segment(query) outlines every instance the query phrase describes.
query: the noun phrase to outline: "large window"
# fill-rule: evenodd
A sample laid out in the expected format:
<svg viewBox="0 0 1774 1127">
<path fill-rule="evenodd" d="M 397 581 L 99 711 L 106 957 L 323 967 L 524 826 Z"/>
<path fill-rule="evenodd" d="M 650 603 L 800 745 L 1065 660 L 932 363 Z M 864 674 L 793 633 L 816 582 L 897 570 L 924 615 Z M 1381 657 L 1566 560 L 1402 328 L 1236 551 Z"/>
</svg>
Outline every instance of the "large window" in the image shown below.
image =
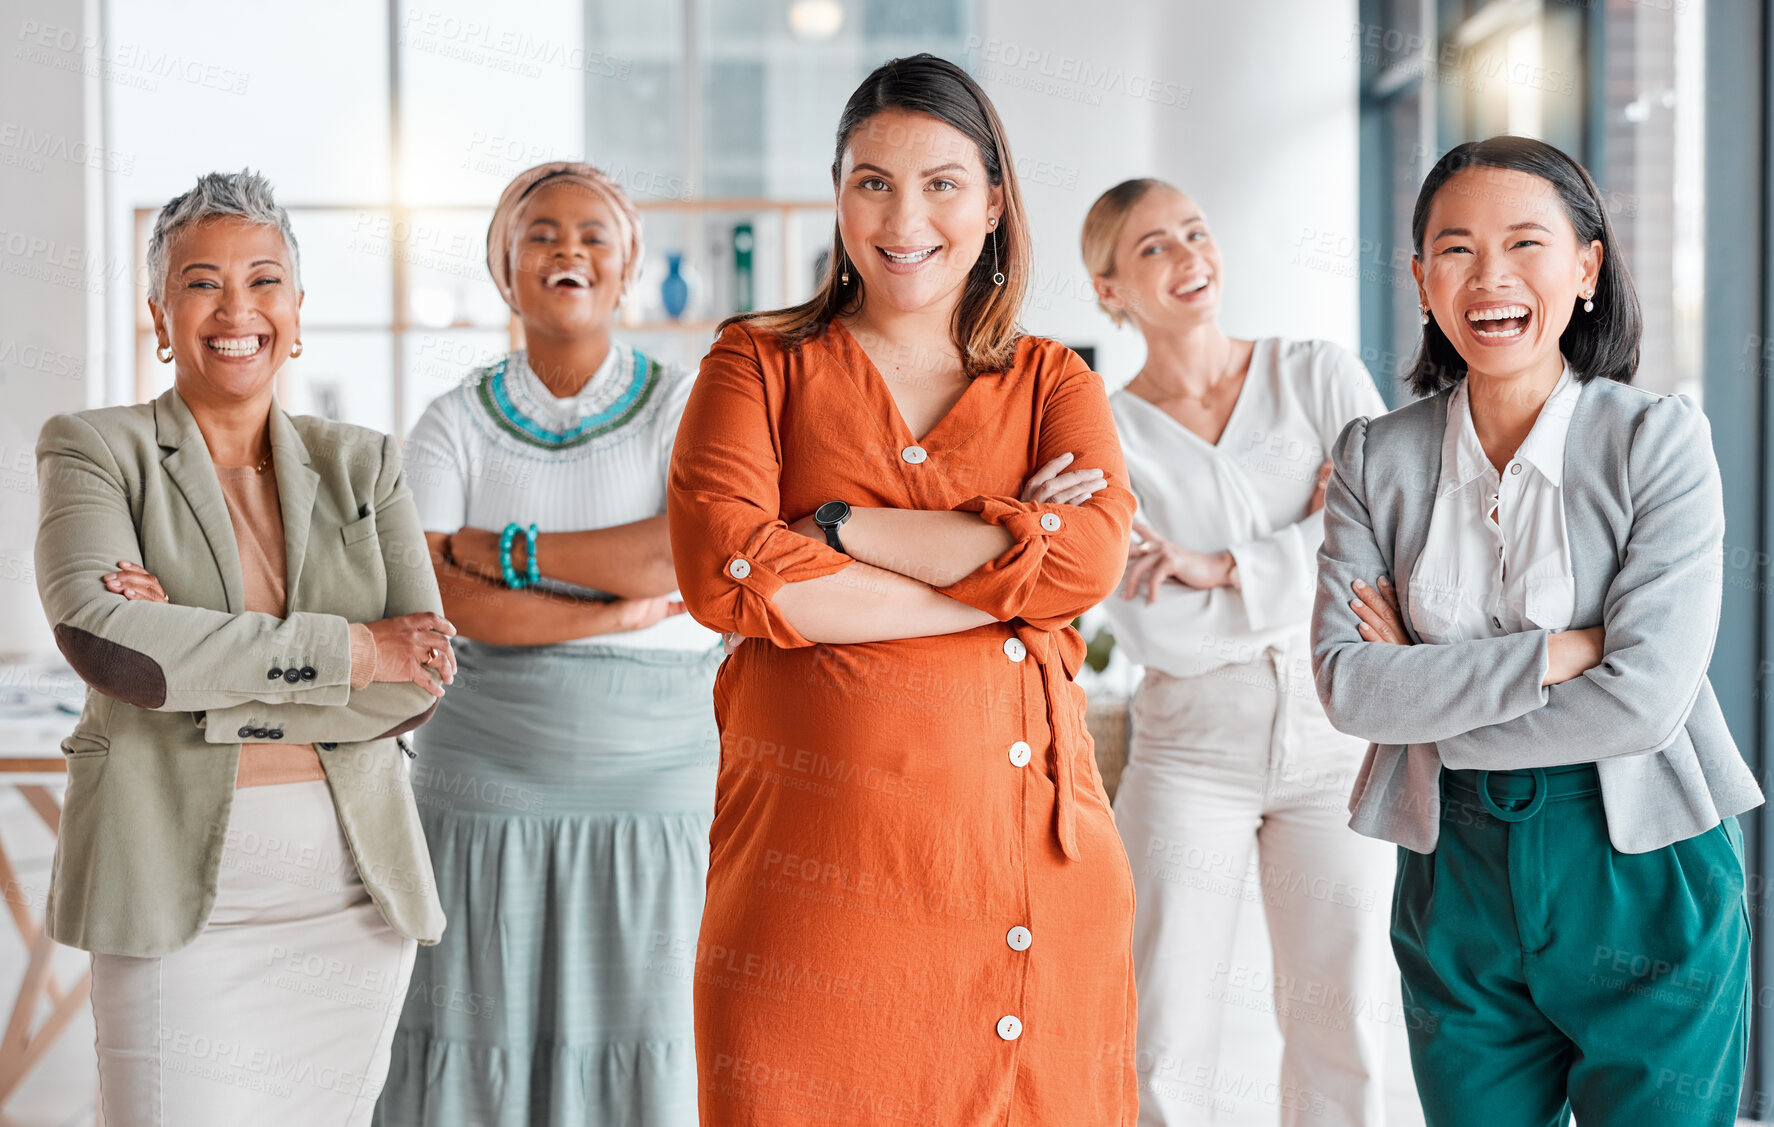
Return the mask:
<svg viewBox="0 0 1774 1127">
<path fill-rule="evenodd" d="M 1597 57 L 1605 72 L 1597 124 L 1600 151 L 1591 155 L 1646 315 L 1638 384 L 1660 391 L 1681 392 L 1699 398 L 1702 392 L 1702 318 L 1704 287 L 1704 5 L 1701 0 L 1670 0 L 1666 3 L 1610 4 L 1601 26 Z"/>
<path fill-rule="evenodd" d="M 1396 383 L 1414 357 L 1419 338 L 1409 223 L 1418 188 L 1434 161 L 1458 143 L 1504 133 L 1538 137 L 1582 160 L 1599 185 L 1645 312 L 1645 334 L 1637 383 L 1653 390 L 1700 394 L 1701 202 L 1703 0 L 1640 3 L 1606 0 L 1363 0 L 1355 37 L 1362 71 L 1363 244 L 1371 257 L 1363 274 L 1362 333 L 1364 357 L 1394 403 L 1408 396 Z"/>
<path fill-rule="evenodd" d="M 889 57 L 928 50 L 962 63 L 972 16 L 971 0 L 690 0 L 641 6 L 621 0 L 591 0 L 586 7 L 586 35 L 622 64 L 587 76 L 586 148 L 596 163 L 619 174 L 646 212 L 648 253 L 641 291 L 625 312 L 625 335 L 644 349 L 690 364 L 704 352 L 716 320 L 744 304 L 761 309 L 801 300 L 811 293 L 828 252 L 832 224 L 830 168 L 835 125 L 844 101 L 865 74 Z M 667 327 L 659 289 L 675 258 L 692 288 L 682 327 Z M 743 281 L 737 263 L 742 252 L 750 259 Z"/>
<path fill-rule="evenodd" d="M 230 65 L 231 83 L 116 83 L 106 108 L 113 148 L 139 154 L 129 174 L 110 177 L 107 203 L 113 255 L 140 265 L 155 210 L 206 170 L 252 167 L 268 175 L 291 215 L 302 253 L 304 355 L 284 366 L 279 392 L 285 407 L 403 433 L 429 401 L 519 338 L 484 268 L 485 232 L 496 197 L 515 172 L 551 159 L 586 159 L 616 176 L 643 211 L 647 250 L 641 282 L 621 313 L 625 338 L 665 359 L 691 364 L 703 353 L 720 316 L 799 300 L 812 291 L 829 240 L 831 135 L 843 100 L 865 72 L 892 55 L 931 49 L 961 62 L 973 19 L 971 0 L 686 0 L 654 4 L 505 0 L 490 17 L 484 4 L 450 0 L 378 5 L 323 0 L 292 25 L 283 12 L 249 7 L 216 9 L 186 0 L 110 1 L 107 36 L 142 50 L 216 61 L 237 59 L 236 44 L 275 40 L 280 51 Z M 117 341 L 105 396 L 126 403 L 169 386 L 172 369 L 155 362 L 143 275 L 115 289 L 108 317 Z M 689 307 L 671 317 L 659 287 L 674 265 L 690 283 Z"/>
</svg>

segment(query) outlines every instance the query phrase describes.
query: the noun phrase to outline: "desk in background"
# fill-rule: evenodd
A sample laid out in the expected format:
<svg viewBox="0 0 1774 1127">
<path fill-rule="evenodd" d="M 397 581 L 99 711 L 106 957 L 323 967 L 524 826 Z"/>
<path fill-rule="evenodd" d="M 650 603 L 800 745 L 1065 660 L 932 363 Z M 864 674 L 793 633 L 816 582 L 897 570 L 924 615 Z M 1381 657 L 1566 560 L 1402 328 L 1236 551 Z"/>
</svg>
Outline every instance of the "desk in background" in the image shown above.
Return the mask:
<svg viewBox="0 0 1774 1127">
<path fill-rule="evenodd" d="M 66 786 L 65 761 L 58 745 L 71 731 L 84 700 L 85 687 L 65 664 L 56 663 L 0 664 L 0 785 L 14 788 L 53 836 L 59 830 L 60 798 Z M 67 986 L 59 981 L 51 964 L 57 947 L 43 929 L 46 889 L 34 890 L 21 882 L 4 838 L 0 835 L 0 893 L 28 954 L 25 971 L 0 1040 L 0 1110 L 86 1004 L 92 987 L 89 970 Z"/>
</svg>

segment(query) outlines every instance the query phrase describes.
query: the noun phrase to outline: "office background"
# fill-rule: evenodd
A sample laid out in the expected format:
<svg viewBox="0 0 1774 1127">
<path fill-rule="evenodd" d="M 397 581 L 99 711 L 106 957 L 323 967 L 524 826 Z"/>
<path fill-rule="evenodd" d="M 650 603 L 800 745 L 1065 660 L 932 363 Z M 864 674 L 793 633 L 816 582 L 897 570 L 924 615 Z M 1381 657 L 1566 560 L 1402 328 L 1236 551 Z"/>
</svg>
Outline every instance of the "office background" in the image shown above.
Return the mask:
<svg viewBox="0 0 1774 1127">
<path fill-rule="evenodd" d="M 613 173 L 643 209 L 648 250 L 640 292 L 618 331 L 646 351 L 693 364 L 724 313 L 796 300 L 810 290 L 832 222 L 829 165 L 836 116 L 853 85 L 882 59 L 927 49 L 968 67 L 1003 114 L 1030 209 L 1037 252 L 1025 327 L 1085 349 L 1113 387 L 1138 371 L 1142 345 L 1096 310 L 1076 237 L 1096 194 L 1126 176 L 1155 175 L 1180 185 L 1205 207 L 1227 259 L 1224 323 L 1233 334 L 1329 338 L 1358 352 L 1394 405 L 1417 335 L 1407 222 L 1421 176 L 1454 143 L 1499 132 L 1535 134 L 1581 157 L 1603 189 L 1646 310 L 1641 385 L 1699 397 L 1711 418 L 1727 490 L 1726 605 L 1712 676 L 1740 746 L 1763 775 L 1774 707 L 1760 690 L 1774 667 L 1774 602 L 1768 583 L 1774 508 L 1774 408 L 1766 387 L 1774 293 L 1769 252 L 1771 5 L 1750 0 L 966 0 L 324 0 L 220 6 L 179 0 L 0 0 L 0 580 L 0 689 L 24 700 L 53 652 L 30 572 L 36 505 L 31 449 L 47 415 L 154 396 L 171 380 L 147 330 L 143 252 L 154 209 L 204 171 L 252 166 L 272 179 L 302 244 L 304 354 L 279 377 L 284 406 L 404 433 L 429 400 L 512 341 L 507 312 L 484 272 L 484 232 L 494 199 L 514 172 L 548 159 L 585 158 Z M 47 877 L 43 827 L 21 802 L 0 823 L 23 862 L 0 873 L 15 918 L 39 909 Z M 0 1112 L 22 1122 L 90 1122 L 90 1098 L 62 1110 L 9 1071 L 0 1042 Z M 1743 1111 L 1774 1119 L 1774 1045 L 1758 1030 Z M 1768 921 L 1764 883 L 1774 852 L 1759 815 L 1746 819 L 1758 926 Z M 690 282 L 688 304 L 674 316 L 661 285 L 673 272 Z M 22 950 L 0 957 L 0 996 L 27 965 Z M 1768 945 L 1758 937 L 1757 982 L 1774 981 Z"/>
</svg>

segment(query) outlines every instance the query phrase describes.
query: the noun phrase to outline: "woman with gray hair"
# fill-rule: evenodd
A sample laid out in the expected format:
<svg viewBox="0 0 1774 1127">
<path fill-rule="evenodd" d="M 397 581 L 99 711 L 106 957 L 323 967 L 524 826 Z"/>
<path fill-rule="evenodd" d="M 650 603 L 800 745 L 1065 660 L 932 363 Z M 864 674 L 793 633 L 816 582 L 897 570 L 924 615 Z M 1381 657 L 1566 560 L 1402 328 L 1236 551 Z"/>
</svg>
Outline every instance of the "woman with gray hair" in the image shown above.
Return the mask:
<svg viewBox="0 0 1774 1127">
<path fill-rule="evenodd" d="M 57 416 L 45 424 L 37 450 L 42 506 L 35 560 L 41 599 L 63 654 L 89 687 L 84 713 L 64 747 L 69 776 L 46 919 L 57 941 L 90 951 L 103 1117 L 113 1127 L 367 1124 L 384 1075 L 417 944 L 436 944 L 444 926 L 400 737 L 427 719 L 455 671 L 450 638 L 396 443 L 378 432 L 285 413 L 274 400 L 274 377 L 286 358 L 301 354 L 299 258 L 287 217 L 262 177 L 246 172 L 208 175 L 161 209 L 149 245 L 150 302 L 160 361 L 175 364 L 174 387 L 150 403 Z"/>
</svg>

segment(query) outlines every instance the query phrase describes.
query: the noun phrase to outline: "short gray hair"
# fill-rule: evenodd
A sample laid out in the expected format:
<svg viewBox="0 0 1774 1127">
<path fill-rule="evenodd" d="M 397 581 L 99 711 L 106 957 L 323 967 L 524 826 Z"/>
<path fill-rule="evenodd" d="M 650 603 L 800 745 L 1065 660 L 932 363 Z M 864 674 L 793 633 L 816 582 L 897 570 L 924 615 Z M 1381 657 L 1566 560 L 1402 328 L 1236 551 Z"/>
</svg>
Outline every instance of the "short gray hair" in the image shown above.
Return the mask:
<svg viewBox="0 0 1774 1127">
<path fill-rule="evenodd" d="M 214 172 L 200 176 L 194 188 L 170 200 L 159 212 L 148 242 L 147 264 L 150 301 L 161 302 L 169 269 L 169 248 L 174 234 L 188 226 L 220 218 L 230 217 L 277 229 L 289 250 L 296 293 L 302 293 L 299 252 L 286 210 L 275 202 L 269 180 L 246 168 L 237 173 Z"/>
</svg>

